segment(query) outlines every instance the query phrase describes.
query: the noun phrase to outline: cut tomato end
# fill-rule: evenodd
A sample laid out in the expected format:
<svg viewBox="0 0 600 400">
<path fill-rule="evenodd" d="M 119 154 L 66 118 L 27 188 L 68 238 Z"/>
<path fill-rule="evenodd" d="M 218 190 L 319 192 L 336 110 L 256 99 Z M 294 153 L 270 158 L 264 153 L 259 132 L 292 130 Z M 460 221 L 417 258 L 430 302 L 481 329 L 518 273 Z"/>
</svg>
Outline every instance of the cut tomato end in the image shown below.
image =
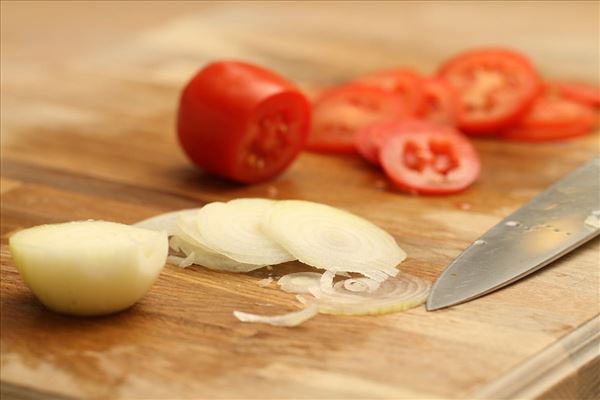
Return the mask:
<svg viewBox="0 0 600 400">
<path fill-rule="evenodd" d="M 186 86 L 181 95 L 178 112 L 177 131 L 180 144 L 191 161 L 204 171 L 242 183 L 252 183 L 269 179 L 282 172 L 300 152 L 306 140 L 310 123 L 310 105 L 304 96 L 294 85 L 275 73 L 255 65 L 237 61 L 223 61 L 210 64 L 197 73 Z"/>
<path fill-rule="evenodd" d="M 298 154 L 298 150 L 304 146 L 306 140 L 307 124 L 307 111 L 303 106 L 303 102 L 294 96 L 288 96 L 285 92 L 268 99 L 258 106 L 248 124 L 247 132 L 240 146 L 236 175 L 245 182 L 257 182 L 278 174 L 292 162 Z"/>
</svg>

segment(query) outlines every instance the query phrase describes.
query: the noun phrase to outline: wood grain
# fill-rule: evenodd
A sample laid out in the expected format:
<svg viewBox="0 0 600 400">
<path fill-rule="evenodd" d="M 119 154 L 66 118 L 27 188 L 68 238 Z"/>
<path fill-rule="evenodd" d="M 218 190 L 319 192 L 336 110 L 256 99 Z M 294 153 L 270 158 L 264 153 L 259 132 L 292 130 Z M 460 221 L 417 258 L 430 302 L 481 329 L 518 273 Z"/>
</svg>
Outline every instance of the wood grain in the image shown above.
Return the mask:
<svg viewBox="0 0 600 400">
<path fill-rule="evenodd" d="M 320 315 L 294 330 L 240 323 L 232 316 L 233 309 L 272 314 L 297 309 L 293 296 L 271 288 L 258 287 L 257 280 L 307 268 L 296 263 L 243 275 L 220 273 L 196 267 L 184 270 L 168 265 L 148 295 L 128 311 L 102 318 L 70 318 L 48 312 L 31 294 L 16 272 L 6 246 L 9 235 L 17 229 L 43 223 L 92 218 L 130 223 L 158 213 L 238 197 L 300 198 L 332 204 L 364 216 L 391 232 L 409 255 L 402 269 L 433 281 L 455 256 L 489 227 L 600 150 L 598 134 L 563 143 L 528 144 L 476 139 L 484 173 L 473 188 L 455 196 L 436 198 L 406 196 L 388 187 L 382 174 L 356 157 L 303 154 L 284 175 L 271 182 L 250 186 L 232 184 L 193 170 L 180 151 L 174 137 L 174 112 L 180 87 L 193 71 L 211 58 L 240 57 L 267 65 L 300 82 L 307 90 L 339 81 L 371 69 L 409 63 L 429 72 L 443 59 L 461 48 L 498 42 L 524 49 L 551 77 L 598 79 L 597 2 L 466 2 L 272 3 L 148 3 L 138 7 L 126 2 L 38 5 L 2 3 L 1 265 L 0 323 L 1 397 L 5 398 L 240 398 L 250 399 L 401 398 L 598 398 L 599 241 L 593 241 L 536 274 L 491 295 L 454 308 L 428 314 L 423 308 L 380 317 L 337 317 Z M 123 15 L 138 13 L 130 24 Z"/>
</svg>

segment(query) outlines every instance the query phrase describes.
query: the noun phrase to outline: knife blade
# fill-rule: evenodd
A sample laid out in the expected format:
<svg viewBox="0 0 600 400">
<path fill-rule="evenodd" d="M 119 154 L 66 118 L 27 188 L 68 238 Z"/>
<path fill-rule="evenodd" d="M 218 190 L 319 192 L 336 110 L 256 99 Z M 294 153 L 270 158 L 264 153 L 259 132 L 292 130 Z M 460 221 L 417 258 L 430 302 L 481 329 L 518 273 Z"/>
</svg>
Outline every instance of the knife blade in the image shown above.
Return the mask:
<svg viewBox="0 0 600 400">
<path fill-rule="evenodd" d="M 428 298 L 426 308 L 431 311 L 465 302 L 489 293 L 516 281 L 548 264 L 600 234 L 600 157 L 599 155 L 553 185 L 493 227 L 461 253 L 444 271 L 436 281 Z"/>
</svg>

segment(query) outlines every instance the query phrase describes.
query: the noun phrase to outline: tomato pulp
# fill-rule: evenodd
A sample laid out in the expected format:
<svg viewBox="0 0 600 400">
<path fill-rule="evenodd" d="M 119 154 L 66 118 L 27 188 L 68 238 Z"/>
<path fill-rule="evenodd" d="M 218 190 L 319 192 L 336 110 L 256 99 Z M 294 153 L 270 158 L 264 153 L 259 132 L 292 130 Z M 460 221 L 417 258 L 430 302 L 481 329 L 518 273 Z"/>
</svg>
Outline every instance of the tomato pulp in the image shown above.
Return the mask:
<svg viewBox="0 0 600 400">
<path fill-rule="evenodd" d="M 258 66 L 238 61 L 223 61 L 210 64 L 197 73 L 186 86 L 180 98 L 177 127 L 179 141 L 188 157 L 200 168 L 210 173 L 244 183 L 252 183 L 269 179 L 281 173 L 293 160 L 305 144 L 310 123 L 310 104 L 296 86 L 277 74 Z"/>
<path fill-rule="evenodd" d="M 470 134 L 484 135 L 496 133 L 518 121 L 526 112 L 540 91 L 540 79 L 533 65 L 525 56 L 513 51 L 502 49 L 481 49 L 460 54 L 443 65 L 439 72 L 439 76 L 447 82 L 457 91 L 459 102 L 458 125 L 462 130 Z"/>
<path fill-rule="evenodd" d="M 402 99 L 397 95 L 378 88 L 369 87 L 360 85 L 351 84 L 336 87 L 322 93 L 314 103 L 313 114 L 313 122 L 308 142 L 308 149 L 327 152 L 350 153 L 355 153 L 354 143 L 357 132 L 369 125 L 377 122 L 386 121 L 407 115 Z"/>
<path fill-rule="evenodd" d="M 458 96 L 454 89 L 447 83 L 443 80 L 438 78 L 425 80 L 423 85 L 424 91 L 424 105 L 419 116 L 429 121 L 445 125 L 453 126 L 457 125 L 459 107 L 458 106 Z"/>
<path fill-rule="evenodd" d="M 408 192 L 433 195 L 449 194 L 464 190 L 476 180 L 480 171 L 480 162 L 476 151 L 467 138 L 452 128 L 430 125 L 430 129 L 426 132 L 416 130 L 406 129 L 401 132 L 387 136 L 383 142 L 379 152 L 380 162 L 386 174 L 397 187 Z"/>
</svg>

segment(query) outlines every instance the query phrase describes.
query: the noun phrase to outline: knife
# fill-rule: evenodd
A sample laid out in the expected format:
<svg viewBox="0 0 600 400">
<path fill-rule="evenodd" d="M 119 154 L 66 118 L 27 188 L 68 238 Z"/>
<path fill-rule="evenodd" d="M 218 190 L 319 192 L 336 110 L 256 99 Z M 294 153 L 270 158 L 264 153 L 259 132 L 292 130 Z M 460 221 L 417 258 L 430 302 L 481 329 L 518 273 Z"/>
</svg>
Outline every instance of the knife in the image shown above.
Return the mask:
<svg viewBox="0 0 600 400">
<path fill-rule="evenodd" d="M 465 302 L 489 293 L 518 280 L 543 267 L 600 234 L 600 155 L 585 164 L 552 186 L 492 228 L 477 240 L 454 260 L 437 279 L 428 298 L 426 305 L 428 312 Z"/>
</svg>

